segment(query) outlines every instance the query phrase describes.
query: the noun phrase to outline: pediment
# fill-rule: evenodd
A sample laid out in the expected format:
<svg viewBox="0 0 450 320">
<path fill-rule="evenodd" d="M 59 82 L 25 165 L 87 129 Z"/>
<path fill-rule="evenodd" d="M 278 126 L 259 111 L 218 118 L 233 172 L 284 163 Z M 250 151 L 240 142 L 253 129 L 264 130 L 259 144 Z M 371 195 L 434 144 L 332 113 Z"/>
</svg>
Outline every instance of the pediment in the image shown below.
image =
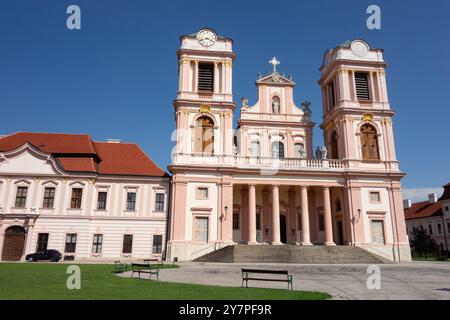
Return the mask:
<svg viewBox="0 0 450 320">
<path fill-rule="evenodd" d="M 282 75 L 277 72 L 272 72 L 272 73 L 261 78 L 256 82 L 257 84 L 282 85 L 295 86 L 295 82 L 291 79 L 283 75 Z"/>
<path fill-rule="evenodd" d="M 15 150 L 0 153 L 0 174 L 19 174 L 42 175 L 59 175 L 64 174 L 63 169 L 59 167 L 57 161 L 49 154 L 44 153 L 36 149 L 30 144 L 26 143 Z"/>
</svg>

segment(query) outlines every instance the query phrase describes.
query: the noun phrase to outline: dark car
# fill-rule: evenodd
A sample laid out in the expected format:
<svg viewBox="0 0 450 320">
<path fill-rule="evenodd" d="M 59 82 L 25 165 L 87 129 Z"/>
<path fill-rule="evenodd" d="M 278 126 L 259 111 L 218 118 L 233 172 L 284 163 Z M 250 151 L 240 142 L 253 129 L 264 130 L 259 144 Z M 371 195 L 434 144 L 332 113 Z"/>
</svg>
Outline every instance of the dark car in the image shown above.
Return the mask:
<svg viewBox="0 0 450 320">
<path fill-rule="evenodd" d="M 57 250 L 53 250 L 49 249 L 51 250 L 44 250 L 31 254 L 27 254 L 26 259 L 28 262 L 32 262 L 42 260 L 48 260 L 53 262 L 57 262 L 62 258 L 62 254 Z"/>
</svg>

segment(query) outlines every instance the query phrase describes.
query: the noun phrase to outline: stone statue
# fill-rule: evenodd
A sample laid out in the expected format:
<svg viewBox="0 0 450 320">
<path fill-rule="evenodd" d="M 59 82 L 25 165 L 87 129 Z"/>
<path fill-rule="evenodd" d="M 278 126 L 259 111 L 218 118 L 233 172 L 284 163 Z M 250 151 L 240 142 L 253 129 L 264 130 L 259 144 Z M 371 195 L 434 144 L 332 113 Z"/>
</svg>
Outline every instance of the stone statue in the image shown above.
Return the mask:
<svg viewBox="0 0 450 320">
<path fill-rule="evenodd" d="M 326 146 L 322 146 L 321 149 L 322 156 L 322 160 L 326 160 L 327 158 L 327 157 L 328 152 Z"/>
<path fill-rule="evenodd" d="M 318 145 L 315 152 L 315 156 L 317 160 L 321 160 L 322 158 L 322 154 L 321 150 L 319 146 Z"/>
<path fill-rule="evenodd" d="M 278 98 L 274 96 L 272 104 L 273 112 L 275 114 L 279 114 L 280 112 L 280 103 Z"/>
<path fill-rule="evenodd" d="M 248 107 L 248 98 L 244 97 L 242 99 L 241 97 L 241 102 L 242 106 L 241 106 L 242 108 L 247 107 Z"/>
<path fill-rule="evenodd" d="M 261 79 L 262 78 L 262 74 L 260 71 L 258 74 L 258 79 Z"/>
<path fill-rule="evenodd" d="M 310 110 L 311 102 L 307 101 L 303 101 L 301 105 L 304 109 L 303 108 L 304 114 L 306 117 L 310 117 L 312 113 L 311 108 Z"/>
<path fill-rule="evenodd" d="M 316 159 L 319 160 L 326 160 L 327 158 L 327 154 L 328 152 L 326 147 L 324 146 L 317 146 L 315 153 Z"/>
</svg>

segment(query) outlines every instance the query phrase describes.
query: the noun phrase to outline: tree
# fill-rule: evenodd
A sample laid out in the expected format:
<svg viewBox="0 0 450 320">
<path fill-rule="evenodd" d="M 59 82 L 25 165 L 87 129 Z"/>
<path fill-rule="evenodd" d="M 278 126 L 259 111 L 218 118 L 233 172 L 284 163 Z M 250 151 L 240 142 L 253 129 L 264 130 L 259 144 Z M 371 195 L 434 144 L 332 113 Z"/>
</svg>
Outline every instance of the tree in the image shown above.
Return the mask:
<svg viewBox="0 0 450 320">
<path fill-rule="evenodd" d="M 417 228 L 413 230 L 413 239 L 411 242 L 411 246 L 413 249 L 415 254 L 427 257 L 427 256 L 434 255 L 438 254 L 438 247 L 435 241 L 430 236 L 423 228 Z"/>
</svg>

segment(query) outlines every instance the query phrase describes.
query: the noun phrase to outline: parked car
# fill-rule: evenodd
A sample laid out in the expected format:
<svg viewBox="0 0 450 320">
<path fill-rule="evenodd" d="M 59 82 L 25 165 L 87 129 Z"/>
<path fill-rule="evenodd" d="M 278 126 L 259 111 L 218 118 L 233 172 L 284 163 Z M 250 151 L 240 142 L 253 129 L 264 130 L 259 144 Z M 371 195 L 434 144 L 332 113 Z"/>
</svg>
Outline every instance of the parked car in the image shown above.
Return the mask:
<svg viewBox="0 0 450 320">
<path fill-rule="evenodd" d="M 57 250 L 53 250 L 51 249 L 49 250 L 44 250 L 33 253 L 26 256 L 26 260 L 29 262 L 33 262 L 41 260 L 48 260 L 52 262 L 57 262 L 62 258 L 62 254 Z"/>
</svg>

